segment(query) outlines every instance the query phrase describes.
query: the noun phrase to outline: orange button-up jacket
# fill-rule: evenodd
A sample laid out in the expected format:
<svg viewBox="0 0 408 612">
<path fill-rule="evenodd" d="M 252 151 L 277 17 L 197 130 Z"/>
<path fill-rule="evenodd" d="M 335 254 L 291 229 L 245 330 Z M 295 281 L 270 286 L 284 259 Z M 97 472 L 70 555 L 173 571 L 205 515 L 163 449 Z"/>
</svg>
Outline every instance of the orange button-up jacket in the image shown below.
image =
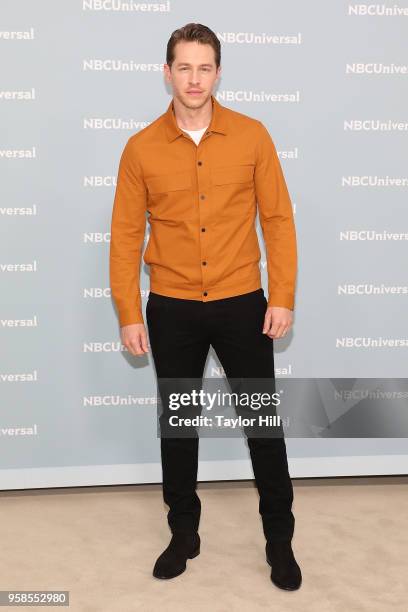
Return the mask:
<svg viewBox="0 0 408 612">
<path fill-rule="evenodd" d="M 275 146 L 263 122 L 223 106 L 212 96 L 212 118 L 198 145 L 177 125 L 172 99 L 165 113 L 127 140 L 120 159 L 112 213 L 109 270 L 111 292 L 118 310 L 120 326 L 143 322 L 140 287 L 140 268 L 147 218 L 150 225 L 150 236 L 142 259 L 150 266 L 150 291 L 173 297 L 207 301 L 239 295 L 262 287 L 259 263 L 261 255 L 255 225 L 257 208 L 266 248 L 268 283 L 268 305 L 294 309 L 294 301 L 297 261 L 296 235 L 291 201 Z"/>
</svg>

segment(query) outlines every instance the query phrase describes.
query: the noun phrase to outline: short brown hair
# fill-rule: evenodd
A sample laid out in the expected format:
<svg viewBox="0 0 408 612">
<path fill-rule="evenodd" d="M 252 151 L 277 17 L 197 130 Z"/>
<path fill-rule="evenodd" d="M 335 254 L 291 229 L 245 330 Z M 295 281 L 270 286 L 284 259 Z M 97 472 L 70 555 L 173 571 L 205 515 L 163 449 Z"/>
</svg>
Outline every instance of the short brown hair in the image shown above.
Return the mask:
<svg viewBox="0 0 408 612">
<path fill-rule="evenodd" d="M 203 44 L 207 44 L 211 45 L 215 53 L 215 61 L 217 69 L 220 65 L 221 59 L 221 47 L 220 42 L 215 33 L 208 27 L 199 23 L 189 23 L 184 26 L 174 31 L 173 32 L 167 44 L 166 61 L 170 68 L 174 60 L 174 48 L 177 43 L 181 41 L 195 41 Z"/>
</svg>

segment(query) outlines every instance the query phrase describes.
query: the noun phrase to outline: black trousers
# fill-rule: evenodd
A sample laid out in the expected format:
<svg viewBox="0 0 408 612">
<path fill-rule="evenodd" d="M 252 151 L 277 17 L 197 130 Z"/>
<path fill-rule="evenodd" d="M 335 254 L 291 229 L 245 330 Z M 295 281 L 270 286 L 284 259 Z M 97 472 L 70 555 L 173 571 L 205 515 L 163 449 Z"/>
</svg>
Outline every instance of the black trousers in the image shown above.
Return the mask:
<svg viewBox="0 0 408 612">
<path fill-rule="evenodd" d="M 169 297 L 150 292 L 146 308 L 146 318 L 151 349 L 157 377 L 199 378 L 203 376 L 209 349 L 212 345 L 228 379 L 237 377 L 274 378 L 274 364 L 273 339 L 261 333 L 268 302 L 261 288 L 252 292 L 232 297 L 207 302 Z M 293 539 L 295 520 L 292 510 L 293 489 L 288 467 L 285 439 L 283 435 L 279 437 L 246 437 L 259 497 L 259 510 L 266 539 L 272 541 Z M 201 503 L 196 491 L 197 481 L 199 437 L 165 437 L 161 436 L 161 455 L 163 479 L 163 498 L 169 509 L 167 517 L 171 531 L 198 531 L 201 512 Z"/>
</svg>

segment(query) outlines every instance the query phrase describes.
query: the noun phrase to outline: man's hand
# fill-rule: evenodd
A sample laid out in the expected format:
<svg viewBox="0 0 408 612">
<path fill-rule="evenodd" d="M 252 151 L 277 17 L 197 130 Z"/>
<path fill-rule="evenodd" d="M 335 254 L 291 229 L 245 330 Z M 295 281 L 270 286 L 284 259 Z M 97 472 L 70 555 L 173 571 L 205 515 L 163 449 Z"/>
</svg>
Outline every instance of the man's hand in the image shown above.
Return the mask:
<svg viewBox="0 0 408 612">
<path fill-rule="evenodd" d="M 265 314 L 264 325 L 262 333 L 266 333 L 269 338 L 276 339 L 285 336 L 290 327 L 292 326 L 293 318 L 292 310 L 284 307 L 269 306 Z"/>
<path fill-rule="evenodd" d="M 143 355 L 149 352 L 149 347 L 147 339 L 147 335 L 145 327 L 143 323 L 136 323 L 121 327 L 121 339 L 122 343 L 132 355 Z"/>
</svg>

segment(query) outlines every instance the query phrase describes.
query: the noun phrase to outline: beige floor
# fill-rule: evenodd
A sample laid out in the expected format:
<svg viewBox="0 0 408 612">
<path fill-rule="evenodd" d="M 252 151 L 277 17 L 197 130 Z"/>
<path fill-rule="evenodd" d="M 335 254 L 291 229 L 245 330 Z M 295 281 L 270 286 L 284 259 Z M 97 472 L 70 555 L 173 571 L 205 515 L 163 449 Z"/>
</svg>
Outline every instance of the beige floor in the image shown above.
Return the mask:
<svg viewBox="0 0 408 612">
<path fill-rule="evenodd" d="M 297 592 L 284 592 L 270 582 L 270 569 L 264 558 L 264 542 L 258 510 L 258 494 L 252 482 L 199 483 L 199 490 L 202 506 L 200 533 L 202 541 L 201 554 L 188 562 L 187 572 L 168 582 L 152 578 L 151 571 L 155 559 L 168 544 L 170 536 L 166 520 L 167 507 L 162 500 L 160 485 L 150 485 L 0 492 L 1 566 L 1 589 L 47 590 L 58 589 L 70 591 L 70 608 L 73 612 L 189 611 L 224 612 L 265 610 L 315 612 L 406 612 L 408 608 L 408 477 L 294 479 L 296 525 L 293 548 L 303 573 L 303 585 Z"/>
</svg>

